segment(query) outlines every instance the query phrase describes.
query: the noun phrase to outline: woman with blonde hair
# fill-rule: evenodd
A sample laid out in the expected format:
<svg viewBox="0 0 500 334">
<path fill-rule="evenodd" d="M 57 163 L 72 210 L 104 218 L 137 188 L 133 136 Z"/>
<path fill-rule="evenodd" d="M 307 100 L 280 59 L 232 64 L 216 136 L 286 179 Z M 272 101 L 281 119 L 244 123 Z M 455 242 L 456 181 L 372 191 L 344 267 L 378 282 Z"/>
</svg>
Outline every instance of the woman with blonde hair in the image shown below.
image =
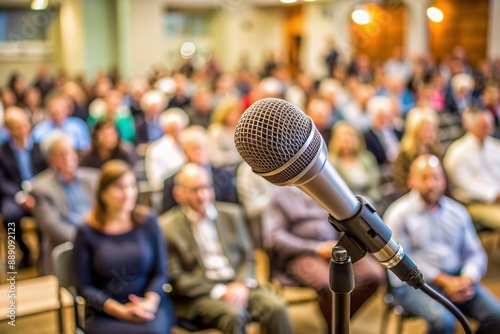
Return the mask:
<svg viewBox="0 0 500 334">
<path fill-rule="evenodd" d="M 229 97 L 222 100 L 216 107 L 212 115 L 211 124 L 208 128 L 208 133 L 210 141 L 209 148 L 211 162 L 213 166 L 218 167 L 229 165 L 236 166 L 242 161 L 242 158 L 236 149 L 233 138 L 236 125 L 243 112 L 242 104 L 240 100 L 233 97 Z"/>
<path fill-rule="evenodd" d="M 170 300 L 162 288 L 167 283 L 166 248 L 155 217 L 146 208 L 136 205 L 137 195 L 136 179 L 128 164 L 118 160 L 111 160 L 102 166 L 95 202 L 86 224 L 79 226 L 74 244 L 73 263 L 79 264 L 73 267 L 75 285 L 79 293 L 86 301 L 85 332 L 89 334 L 98 333 L 169 333 L 175 319 Z"/>
<path fill-rule="evenodd" d="M 332 136 L 329 145 L 329 157 L 332 163 L 340 175 L 355 194 L 363 196 L 372 203 L 376 205 L 380 205 L 381 197 L 379 186 L 380 186 L 380 174 L 376 159 L 372 153 L 366 150 L 365 144 L 361 133 L 347 122 L 340 121 L 333 127 Z"/>
<path fill-rule="evenodd" d="M 439 118 L 435 111 L 429 108 L 414 108 L 408 113 L 405 124 L 405 132 L 401 141 L 400 151 L 397 158 L 394 163 L 394 183 L 399 192 L 403 194 L 409 191 L 407 180 L 410 166 L 415 158 L 422 154 L 429 154 L 437 156 L 441 159 L 441 151 L 438 144 L 437 137 L 437 132 L 439 124 Z"/>
</svg>

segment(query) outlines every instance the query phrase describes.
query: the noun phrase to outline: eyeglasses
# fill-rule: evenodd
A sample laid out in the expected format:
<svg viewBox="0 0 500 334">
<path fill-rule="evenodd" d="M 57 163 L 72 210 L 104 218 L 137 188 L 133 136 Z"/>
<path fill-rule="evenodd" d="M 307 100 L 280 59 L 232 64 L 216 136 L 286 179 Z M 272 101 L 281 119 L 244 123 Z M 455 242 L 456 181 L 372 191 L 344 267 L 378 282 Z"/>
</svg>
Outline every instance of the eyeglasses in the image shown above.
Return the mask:
<svg viewBox="0 0 500 334">
<path fill-rule="evenodd" d="M 205 185 L 201 185 L 194 187 L 182 187 L 185 189 L 189 192 L 196 193 L 202 190 L 211 190 L 213 189 L 213 185 L 211 184 L 207 184 Z"/>
</svg>

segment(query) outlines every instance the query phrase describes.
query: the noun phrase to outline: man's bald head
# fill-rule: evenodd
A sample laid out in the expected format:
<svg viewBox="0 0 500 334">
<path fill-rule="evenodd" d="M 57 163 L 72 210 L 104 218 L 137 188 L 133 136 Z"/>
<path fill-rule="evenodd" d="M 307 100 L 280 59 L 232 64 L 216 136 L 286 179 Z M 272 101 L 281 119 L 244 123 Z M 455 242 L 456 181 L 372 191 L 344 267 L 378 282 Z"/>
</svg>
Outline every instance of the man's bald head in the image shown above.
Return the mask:
<svg viewBox="0 0 500 334">
<path fill-rule="evenodd" d="M 214 195 L 212 181 L 211 177 L 206 169 L 199 165 L 194 163 L 186 163 L 181 169 L 174 179 L 175 186 L 173 191 L 174 197 L 179 204 L 187 206 L 197 213 L 202 216 L 204 215 L 208 206 L 214 202 Z"/>
</svg>

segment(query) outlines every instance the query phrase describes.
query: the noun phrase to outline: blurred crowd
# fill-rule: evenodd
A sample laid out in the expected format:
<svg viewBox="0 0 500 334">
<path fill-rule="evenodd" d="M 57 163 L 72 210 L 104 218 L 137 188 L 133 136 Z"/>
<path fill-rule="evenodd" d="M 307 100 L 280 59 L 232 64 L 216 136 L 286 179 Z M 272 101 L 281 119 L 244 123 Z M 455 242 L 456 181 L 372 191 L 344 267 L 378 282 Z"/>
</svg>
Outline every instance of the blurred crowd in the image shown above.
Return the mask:
<svg viewBox="0 0 500 334">
<path fill-rule="evenodd" d="M 280 98 L 290 101 L 311 117 L 328 147 L 331 162 L 355 194 L 364 196 L 382 214 L 389 205 L 412 189 L 408 182 L 411 163 L 422 154 L 436 156 L 443 165 L 447 181 L 446 194 L 465 206 L 477 227 L 500 229 L 500 134 L 500 60 L 484 59 L 474 66 L 469 62 L 464 48 L 456 47 L 449 56 L 439 62 L 423 57 L 405 58 L 400 48 L 394 48 L 392 58 L 373 63 L 367 55 L 356 55 L 350 63 L 343 63 L 330 53 L 323 59 L 329 70 L 323 78 L 315 78 L 300 70 L 293 78 L 286 63 L 270 59 L 256 72 L 243 65 L 236 72 L 224 73 L 214 59 L 198 67 L 188 61 L 173 72 L 157 67 L 142 77 L 124 81 L 116 71 L 98 73 L 92 83 L 82 77 L 69 77 L 63 71 L 52 74 L 46 66 L 41 67 L 33 80 L 28 80 L 21 72 L 13 74 L 0 91 L 0 191 L 3 222 L 20 222 L 24 216 L 35 216 L 40 230 L 41 256 L 46 258 L 56 244 L 74 239 L 76 227 L 87 215 L 94 201 L 95 183 L 99 169 L 109 160 L 121 160 L 128 164 L 138 182 L 138 201 L 161 213 L 168 212 L 179 204 L 175 191 L 179 171 L 187 164 L 197 164 L 210 173 L 216 201 L 233 203 L 243 209 L 254 247 L 270 249 L 276 240 L 268 234 L 264 239 L 266 210 L 279 204 L 273 198 L 276 188 L 253 174 L 234 147 L 233 133 L 240 116 L 254 102 L 263 98 Z M 16 238 L 24 255 L 20 267 L 31 266 L 30 249 L 25 245 L 19 226 Z M 50 261 L 41 261 L 41 273 L 51 273 Z M 62 182 L 63 194 L 50 194 L 57 182 Z M 374 283 L 375 289 L 380 282 L 380 273 L 370 273 Z"/>
</svg>

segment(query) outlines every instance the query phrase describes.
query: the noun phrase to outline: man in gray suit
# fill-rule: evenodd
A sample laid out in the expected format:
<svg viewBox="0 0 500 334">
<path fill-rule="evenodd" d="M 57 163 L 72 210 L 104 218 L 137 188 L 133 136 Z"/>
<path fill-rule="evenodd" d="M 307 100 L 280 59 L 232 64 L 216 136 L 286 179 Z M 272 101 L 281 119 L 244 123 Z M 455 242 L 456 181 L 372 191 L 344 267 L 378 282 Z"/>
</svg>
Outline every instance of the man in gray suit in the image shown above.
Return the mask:
<svg viewBox="0 0 500 334">
<path fill-rule="evenodd" d="M 255 267 L 250 236 L 245 228 L 242 210 L 236 204 L 214 202 L 212 181 L 206 170 L 198 165 L 190 163 L 184 166 L 175 178 L 174 195 L 176 200 L 180 205 L 160 216 L 160 226 L 166 238 L 168 247 L 168 265 L 173 288 L 172 295 L 178 315 L 204 328 L 216 328 L 225 333 L 244 333 L 244 327 L 251 320 L 258 321 L 266 327 L 267 333 L 279 334 L 291 333 L 291 327 L 284 303 L 280 298 L 268 290 L 258 287 L 254 277 Z"/>
<path fill-rule="evenodd" d="M 91 207 L 98 176 L 98 169 L 78 168 L 78 156 L 70 138 L 63 133 L 57 131 L 50 135 L 42 144 L 42 151 L 48 162 L 49 168 L 36 176 L 33 180 L 32 194 L 36 200 L 34 215 L 40 227 L 42 240 L 41 269 L 42 274 L 52 273 L 51 254 L 54 247 L 67 241 L 73 241 L 77 227 L 85 218 Z"/>
</svg>

